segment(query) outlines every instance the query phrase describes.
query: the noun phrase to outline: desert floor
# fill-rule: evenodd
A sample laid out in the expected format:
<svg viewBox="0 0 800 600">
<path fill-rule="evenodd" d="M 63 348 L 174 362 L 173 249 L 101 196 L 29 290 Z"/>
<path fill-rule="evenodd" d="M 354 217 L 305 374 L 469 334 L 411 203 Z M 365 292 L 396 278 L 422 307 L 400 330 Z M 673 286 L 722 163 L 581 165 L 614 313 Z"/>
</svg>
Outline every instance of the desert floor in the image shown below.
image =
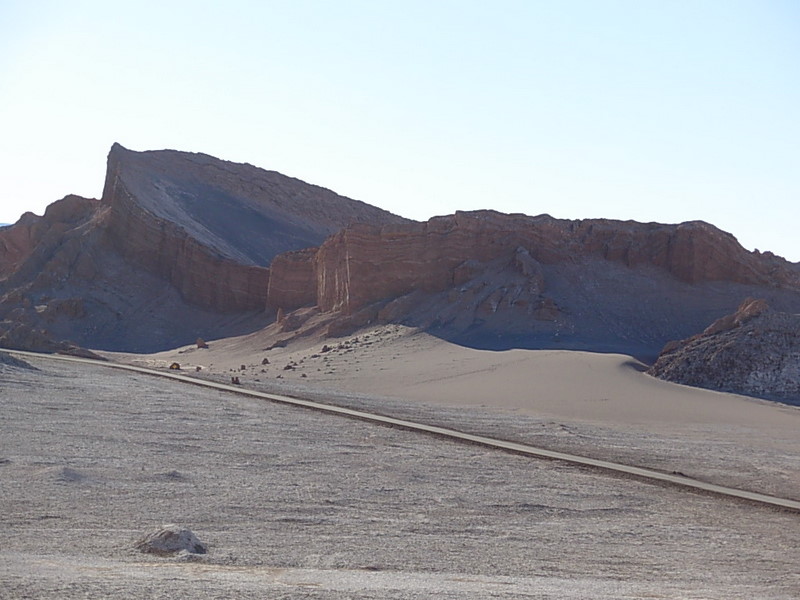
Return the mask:
<svg viewBox="0 0 800 600">
<path fill-rule="evenodd" d="M 194 597 L 199 598 L 796 598 L 800 595 L 799 514 L 512 454 L 151 377 L 41 359 L 27 359 L 32 368 L 0 362 L 0 522 L 0 598 Z M 650 379 L 632 359 L 618 355 L 517 351 L 494 353 L 466 349 L 392 326 L 336 341 L 307 339 L 267 351 L 259 335 L 210 343 L 210 349 L 185 348 L 147 357 L 119 356 L 115 358 L 162 367 L 177 359 L 185 372 L 225 381 L 237 375 L 243 385 L 298 395 L 572 452 L 682 473 L 728 485 L 800 500 L 800 409 L 677 386 Z M 135 551 L 135 540 L 166 522 L 190 527 L 211 548 L 205 556 L 160 558 Z"/>
</svg>

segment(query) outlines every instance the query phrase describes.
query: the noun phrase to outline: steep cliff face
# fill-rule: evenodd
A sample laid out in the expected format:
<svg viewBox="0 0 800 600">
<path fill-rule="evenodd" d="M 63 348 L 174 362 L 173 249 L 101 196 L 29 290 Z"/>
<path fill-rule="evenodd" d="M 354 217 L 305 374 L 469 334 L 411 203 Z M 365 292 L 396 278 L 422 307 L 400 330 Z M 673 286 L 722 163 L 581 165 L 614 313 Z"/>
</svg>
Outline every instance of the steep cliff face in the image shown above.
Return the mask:
<svg viewBox="0 0 800 600">
<path fill-rule="evenodd" d="M 148 212 L 126 186 L 124 179 L 116 172 L 109 171 L 110 179 L 106 185 L 103 202 L 109 209 L 106 232 L 108 241 L 127 261 L 159 276 L 176 288 L 188 302 L 214 311 L 235 312 L 265 309 L 269 273 L 268 268 L 250 264 L 240 264 L 194 237 L 179 223 L 159 218 Z"/>
<path fill-rule="evenodd" d="M 248 165 L 234 164 L 205 155 L 172 151 L 132 152 L 117 144 L 111 149 L 102 202 L 109 207 L 108 237 L 123 257 L 166 279 L 190 302 L 215 311 L 236 312 L 266 308 L 269 273 L 266 268 L 277 254 L 318 244 L 328 235 L 351 223 L 402 223 L 404 219 L 361 202 L 339 196 L 328 190 Z"/>
<path fill-rule="evenodd" d="M 800 405 L 800 315 L 771 310 L 763 300 L 746 299 L 736 312 L 718 319 L 701 333 L 690 338 L 669 344 L 649 371 L 652 375 L 673 382 L 710 389 L 785 401 Z"/>
<path fill-rule="evenodd" d="M 747 252 L 730 235 L 700 221 L 675 225 L 597 220 L 570 221 L 544 216 L 505 215 L 491 211 L 476 211 L 431 219 L 427 222 L 384 226 L 353 225 L 329 237 L 315 252 L 304 252 L 300 266 L 271 273 L 270 299 L 286 310 L 315 304 L 320 311 L 341 313 L 348 327 L 378 320 L 409 323 L 463 343 L 488 347 L 557 347 L 626 352 L 652 359 L 667 340 L 688 335 L 710 320 L 732 310 L 745 295 L 764 294 L 780 306 L 800 308 L 800 278 L 794 266 L 773 255 Z M 280 294 L 284 289 L 303 290 L 302 294 Z M 333 331 L 348 329 L 337 325 Z"/>
<path fill-rule="evenodd" d="M 464 266 L 471 261 L 485 263 L 503 258 L 511 259 L 517 249 L 523 248 L 539 263 L 550 265 L 591 258 L 599 258 L 629 267 L 656 267 L 681 282 L 691 284 L 721 281 L 748 285 L 782 287 L 800 290 L 800 277 L 788 262 L 773 255 L 748 252 L 730 235 L 702 222 L 691 222 L 678 225 L 648 224 L 602 220 L 566 221 L 543 216 L 506 215 L 489 211 L 478 211 L 431 219 L 427 222 L 379 227 L 363 225 L 351 226 L 327 239 L 318 251 L 315 260 L 317 304 L 324 311 L 339 310 L 350 312 L 373 302 L 415 291 L 438 292 L 459 284 Z"/>
<path fill-rule="evenodd" d="M 316 304 L 315 267 L 315 258 L 317 253 L 315 247 L 301 250 L 284 253 L 277 256 L 273 259 L 270 268 L 272 274 L 267 297 L 267 306 L 277 309 L 296 308 Z"/>
<path fill-rule="evenodd" d="M 172 151 L 134 152 L 115 144 L 110 151 L 103 195 L 99 201 L 70 196 L 49 206 L 42 218 L 28 213 L 15 225 L 0 229 L 0 343 L 42 349 L 59 347 L 64 338 L 85 346 L 116 350 L 150 351 L 175 346 L 200 337 L 211 338 L 250 331 L 272 318 L 266 311 L 270 263 L 277 254 L 321 243 L 326 236 L 351 223 L 366 222 L 381 224 L 404 222 L 390 213 L 279 174 L 202 155 Z"/>
</svg>

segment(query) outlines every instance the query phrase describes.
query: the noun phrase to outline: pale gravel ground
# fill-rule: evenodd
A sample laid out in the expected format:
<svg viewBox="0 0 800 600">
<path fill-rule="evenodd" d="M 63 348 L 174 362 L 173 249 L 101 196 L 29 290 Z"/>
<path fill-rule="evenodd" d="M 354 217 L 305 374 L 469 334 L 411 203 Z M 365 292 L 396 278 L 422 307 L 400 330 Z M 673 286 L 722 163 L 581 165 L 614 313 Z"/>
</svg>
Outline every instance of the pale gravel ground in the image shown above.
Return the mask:
<svg viewBox="0 0 800 600">
<path fill-rule="evenodd" d="M 644 598 L 794 599 L 800 596 L 800 515 L 519 456 L 135 374 L 35 360 L 36 371 L 0 364 L 0 529 L 0 598 L 406 598 Z M 167 521 L 188 526 L 211 547 L 209 554 L 195 561 L 149 557 L 131 549 L 136 538 Z M 503 416 L 479 419 L 480 412 L 407 406 L 395 408 L 453 421 L 457 412 L 469 428 L 503 428 Z M 718 466 L 737 449 L 709 445 L 709 461 Z M 658 453 L 661 448 L 636 438 L 639 454 Z M 632 444 L 620 437 L 611 444 Z"/>
</svg>

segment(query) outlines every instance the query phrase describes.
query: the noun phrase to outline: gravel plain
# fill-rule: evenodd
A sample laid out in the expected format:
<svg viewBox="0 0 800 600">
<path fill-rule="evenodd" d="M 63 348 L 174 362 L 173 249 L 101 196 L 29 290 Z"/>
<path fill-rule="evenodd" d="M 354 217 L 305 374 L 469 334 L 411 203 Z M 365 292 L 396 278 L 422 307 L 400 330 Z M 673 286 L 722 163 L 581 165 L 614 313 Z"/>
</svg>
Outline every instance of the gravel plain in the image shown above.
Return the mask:
<svg viewBox="0 0 800 600">
<path fill-rule="evenodd" d="M 0 597 L 5 598 L 405 598 L 619 598 L 792 599 L 800 597 L 800 514 L 643 482 L 550 461 L 541 461 L 425 435 L 265 402 L 258 399 L 107 369 L 30 358 L 28 365 L 0 360 L 0 518 L 3 535 L 0 550 Z M 139 538 L 168 522 L 191 528 L 209 547 L 208 554 L 161 558 L 139 553 L 133 546 Z M 444 420 L 453 420 L 453 410 L 442 409 Z M 434 418 L 437 407 L 427 407 L 426 418 Z M 491 428 L 502 427 L 501 417 L 495 417 Z"/>
</svg>

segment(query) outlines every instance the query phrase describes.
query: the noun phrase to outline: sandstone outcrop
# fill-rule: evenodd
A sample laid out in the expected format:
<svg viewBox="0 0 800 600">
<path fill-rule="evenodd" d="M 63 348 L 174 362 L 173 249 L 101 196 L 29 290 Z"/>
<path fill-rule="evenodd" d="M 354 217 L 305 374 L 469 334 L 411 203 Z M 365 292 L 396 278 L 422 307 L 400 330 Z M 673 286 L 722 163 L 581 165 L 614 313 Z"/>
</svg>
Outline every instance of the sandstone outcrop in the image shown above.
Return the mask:
<svg viewBox="0 0 800 600">
<path fill-rule="evenodd" d="M 70 195 L 50 206 L 41 218 L 28 213 L 14 226 L 0 228 L 0 343 L 42 348 L 86 347 L 145 352 L 254 331 L 278 319 L 278 331 L 296 336 L 323 319 L 330 335 L 341 335 L 375 322 L 395 322 L 420 327 L 457 342 L 487 348 L 530 347 L 625 352 L 652 360 L 668 339 L 683 339 L 736 307 L 743 297 L 764 297 L 777 311 L 800 312 L 800 268 L 770 253 L 748 252 L 730 235 L 702 221 L 671 225 L 598 219 L 570 220 L 489 211 L 459 212 L 419 224 L 280 174 L 203 155 L 172 151 L 133 152 L 115 144 L 110 151 L 103 195 L 99 201 Z"/>
<path fill-rule="evenodd" d="M 115 143 L 109 155 L 107 174 L 102 200 L 109 208 L 107 233 L 110 241 L 125 259 L 141 266 L 167 280 L 191 303 L 216 311 L 227 312 L 262 310 L 266 307 L 270 263 L 277 254 L 318 244 L 328 235 L 351 223 L 399 223 L 406 220 L 366 204 L 339 196 L 332 192 L 279 174 L 247 165 L 234 164 L 205 155 L 172 151 L 132 152 Z"/>
<path fill-rule="evenodd" d="M 342 335 L 375 321 L 404 323 L 424 328 L 456 341 L 493 347 L 561 347 L 637 353 L 642 358 L 654 358 L 667 339 L 689 335 L 710 320 L 733 310 L 742 297 L 760 294 L 786 309 L 800 309 L 800 274 L 794 265 L 769 253 L 748 252 L 730 235 L 702 221 L 671 225 L 603 220 L 560 220 L 547 216 L 506 215 L 492 211 L 475 211 L 434 218 L 427 222 L 373 226 L 357 223 L 331 236 L 319 247 L 276 257 L 270 280 L 269 302 L 289 311 L 302 306 L 316 306 L 319 310 L 341 315 L 329 328 L 330 335 Z"/>
<path fill-rule="evenodd" d="M 434 218 L 425 223 L 394 224 L 381 227 L 359 224 L 353 225 L 329 237 L 312 257 L 311 251 L 278 257 L 288 265 L 273 275 L 270 285 L 272 297 L 280 298 L 279 306 L 289 308 L 310 304 L 313 295 L 320 310 L 351 312 L 376 301 L 398 297 L 414 291 L 437 292 L 468 282 L 486 263 L 502 258 L 517 261 L 523 272 L 543 286 L 541 264 L 557 264 L 589 258 L 600 258 L 629 267 L 657 267 L 682 282 L 692 284 L 713 281 L 724 281 L 749 285 L 783 287 L 800 290 L 800 277 L 788 262 L 773 255 L 745 251 L 731 235 L 706 223 L 694 222 L 672 225 L 594 219 L 573 221 L 555 219 L 549 216 L 506 215 L 492 211 L 475 211 Z M 311 271 L 317 282 L 310 282 Z"/>
<path fill-rule="evenodd" d="M 42 217 L 27 213 L 16 224 L 0 229 L 0 338 L 45 347 L 41 335 L 47 336 L 51 346 L 80 345 L 113 350 L 151 351 L 186 343 L 200 336 L 210 338 L 252 331 L 268 322 L 269 264 L 277 254 L 319 244 L 330 234 L 351 223 L 400 223 L 405 219 L 322 188 L 252 166 L 226 162 L 206 155 L 172 151 L 132 152 L 115 143 L 110 152 L 103 196 L 98 200 L 69 196 L 49 206 Z M 28 334 L 17 330 L 17 325 L 26 325 Z"/>
<path fill-rule="evenodd" d="M 673 382 L 704 388 L 790 402 L 800 405 L 800 314 L 783 313 L 771 310 L 763 300 L 746 299 L 735 313 L 718 319 L 700 334 L 684 340 L 668 344 L 658 359 L 648 372 L 652 375 Z"/>
</svg>

